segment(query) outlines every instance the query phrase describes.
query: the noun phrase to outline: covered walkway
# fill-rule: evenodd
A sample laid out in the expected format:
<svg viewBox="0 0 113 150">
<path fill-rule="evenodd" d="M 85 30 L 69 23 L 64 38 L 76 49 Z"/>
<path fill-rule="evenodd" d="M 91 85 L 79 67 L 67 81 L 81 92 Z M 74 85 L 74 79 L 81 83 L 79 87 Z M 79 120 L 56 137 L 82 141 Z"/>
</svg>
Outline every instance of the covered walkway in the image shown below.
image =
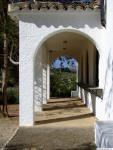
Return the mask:
<svg viewBox="0 0 113 150">
<path fill-rule="evenodd" d="M 94 140 L 94 127 L 95 117 L 83 103 L 79 98 L 72 99 L 70 98 L 66 98 L 64 99 L 52 99 L 48 101 L 48 103 L 43 105 L 43 109 L 44 111 L 36 113 L 35 118 L 35 126 L 33 127 L 20 127 L 17 132 L 16 134 L 6 147 L 6 149 L 13 148 L 19 149 L 26 148 L 31 148 L 34 150 L 36 149 L 39 150 L 81 150 L 79 149 L 86 150 L 91 150 L 95 149 Z"/>
<path fill-rule="evenodd" d="M 84 145 L 84 138 L 87 143 L 94 141 L 94 137 L 87 136 L 90 130 L 91 130 L 90 134 L 93 135 L 94 118 L 91 115 L 87 108 L 81 107 L 70 108 L 65 108 L 66 112 L 61 112 L 63 109 L 52 110 L 52 106 L 48 109 L 49 104 L 45 106 L 46 111 L 38 113 L 43 110 L 43 104 L 46 104 L 50 98 L 50 63 L 56 58 L 60 56 L 67 56 L 75 58 L 78 62 L 78 70 L 79 96 L 95 115 L 98 120 L 95 129 L 96 139 L 95 141 L 98 148 L 113 148 L 113 133 L 110 132 L 113 131 L 113 41 L 112 43 L 113 35 L 113 22 L 111 18 L 113 18 L 112 7 L 113 9 L 113 0 L 104 0 L 99 3 L 99 7 L 97 1 L 99 0 L 94 0 L 98 5 L 95 9 L 83 11 L 75 7 L 69 8 L 65 5 L 58 10 L 50 9 L 45 3 L 39 8 L 37 4 L 23 5 L 17 5 L 18 11 L 13 14 L 15 17 L 18 13 L 19 19 L 19 82 L 20 80 L 19 89 L 19 98 L 20 102 L 19 109 L 19 126 L 21 127 L 18 131 L 14 139 L 10 143 L 9 145 L 21 145 L 26 144 L 32 147 L 38 147 L 37 149 L 53 150 L 54 149 L 76 149 L 76 147 L 81 147 L 75 144 Z M 94 2 L 93 5 L 95 7 Z M 68 9 L 68 11 L 64 10 Z"/>
</svg>

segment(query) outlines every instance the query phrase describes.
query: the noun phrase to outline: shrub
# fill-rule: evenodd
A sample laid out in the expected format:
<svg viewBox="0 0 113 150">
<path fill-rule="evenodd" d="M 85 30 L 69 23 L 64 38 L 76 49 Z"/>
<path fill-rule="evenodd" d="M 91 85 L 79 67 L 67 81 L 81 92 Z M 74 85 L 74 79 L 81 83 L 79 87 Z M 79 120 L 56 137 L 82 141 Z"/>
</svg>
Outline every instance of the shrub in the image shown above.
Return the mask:
<svg viewBox="0 0 113 150">
<path fill-rule="evenodd" d="M 9 104 L 18 104 L 19 102 L 19 91 L 18 87 L 10 87 L 7 89 L 8 103 Z M 0 89 L 0 103 L 1 105 L 3 101 L 2 100 L 2 93 Z"/>
</svg>

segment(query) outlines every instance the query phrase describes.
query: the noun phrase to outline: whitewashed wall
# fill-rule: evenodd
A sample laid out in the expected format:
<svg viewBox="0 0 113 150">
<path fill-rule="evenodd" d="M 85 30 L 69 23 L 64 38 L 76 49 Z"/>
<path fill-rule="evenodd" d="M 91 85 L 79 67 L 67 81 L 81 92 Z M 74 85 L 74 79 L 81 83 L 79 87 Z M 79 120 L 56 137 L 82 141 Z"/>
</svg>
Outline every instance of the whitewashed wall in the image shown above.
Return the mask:
<svg viewBox="0 0 113 150">
<path fill-rule="evenodd" d="M 104 55 L 106 44 L 105 33 L 105 29 L 101 26 L 100 19 L 100 14 L 98 10 L 93 10 L 95 11 L 89 10 L 84 11 L 79 9 L 75 11 L 64 11 L 60 12 L 60 11 L 53 12 L 49 11 L 45 12 L 21 12 L 20 15 L 19 27 L 20 27 L 19 33 L 20 35 L 20 126 L 27 125 L 33 125 L 33 111 L 34 105 L 33 100 L 36 98 L 34 93 L 35 89 L 35 86 L 33 86 L 35 83 L 35 74 L 37 67 L 34 67 L 36 62 L 35 59 L 38 55 L 38 51 L 45 40 L 54 35 L 57 33 L 64 32 L 73 32 L 78 33 L 90 39 L 95 45 L 99 51 L 100 55 L 101 55 L 100 59 L 99 72 L 99 86 L 103 88 L 105 80 L 105 68 L 103 67 L 105 64 L 106 55 Z M 38 78 L 38 73 L 37 76 Z M 25 108 L 26 105 L 26 110 Z"/>
<path fill-rule="evenodd" d="M 82 63 L 83 66 L 79 68 L 80 72 L 80 75 L 83 76 L 83 84 L 89 84 L 90 86 L 94 86 L 95 84 L 95 80 L 96 82 L 95 78 L 96 66 L 95 68 L 96 64 L 96 51 L 97 51 L 95 46 L 91 43 L 88 43 L 88 44 L 83 50 L 80 55 L 81 55 L 81 59 L 84 59 L 80 61 L 79 59 L 79 63 Z M 88 75 L 89 83 L 87 83 L 87 82 L 87 77 Z M 89 71 L 87 76 L 87 73 L 87 66 Z M 88 67 L 87 64 L 87 58 L 88 60 Z M 88 59 L 87 57 L 88 54 Z M 82 61 L 84 62 L 81 62 Z M 81 80 L 80 81 L 81 83 Z"/>
<path fill-rule="evenodd" d="M 45 104 L 47 101 L 47 51 L 44 45 L 42 46 L 37 50 L 37 54 L 35 59 L 34 68 L 34 99 L 35 111 L 38 112 L 36 111 L 41 111 L 42 109 L 42 104 Z"/>
<path fill-rule="evenodd" d="M 113 120 L 113 20 L 110 18 L 113 18 L 113 14 L 112 10 L 113 6 L 113 1 L 111 0 L 107 0 L 107 7 L 106 14 L 107 12 L 106 21 L 107 21 L 105 35 L 106 35 L 105 48 L 104 47 L 103 52 L 100 56 L 101 59 L 99 69 L 104 70 L 104 72 L 101 76 L 101 77 L 103 81 L 103 100 L 98 100 L 96 101 L 97 105 L 98 118 L 101 120 Z M 100 70 L 99 73 L 101 74 Z"/>
<path fill-rule="evenodd" d="M 95 110 L 96 118 L 100 119 L 96 121 L 95 132 L 96 130 L 95 139 L 97 147 L 102 149 L 107 148 L 105 149 L 113 148 L 113 20 L 110 18 L 113 18 L 113 11 L 112 13 L 113 5 L 113 1 L 111 0 L 107 0 L 107 11 L 106 22 L 107 20 L 105 35 L 104 35 L 106 38 L 105 44 L 106 43 L 102 53 L 100 55 L 99 75 L 100 76 L 101 76 L 103 83 L 103 99 L 101 99 L 97 97 L 94 96 L 95 102 L 97 102 L 92 104 L 93 100 L 89 98 L 92 96 L 87 96 L 87 98 L 86 99 L 84 95 L 88 95 L 88 93 L 81 88 L 79 88 L 79 94 L 90 109 L 92 112 L 92 106 L 94 105 Z M 103 75 L 102 73 L 103 71 Z"/>
<path fill-rule="evenodd" d="M 105 78 L 104 93 L 105 109 L 105 119 L 108 119 L 113 120 L 113 20 L 110 18 L 113 18 L 113 11 L 112 13 L 113 6 L 113 2 L 112 0 L 108 0 L 107 3 L 107 24 L 106 28 L 107 32 L 107 40 L 106 38 L 107 45 L 106 49 L 107 53 L 105 54 L 107 54 L 106 65 L 106 74 Z"/>
</svg>

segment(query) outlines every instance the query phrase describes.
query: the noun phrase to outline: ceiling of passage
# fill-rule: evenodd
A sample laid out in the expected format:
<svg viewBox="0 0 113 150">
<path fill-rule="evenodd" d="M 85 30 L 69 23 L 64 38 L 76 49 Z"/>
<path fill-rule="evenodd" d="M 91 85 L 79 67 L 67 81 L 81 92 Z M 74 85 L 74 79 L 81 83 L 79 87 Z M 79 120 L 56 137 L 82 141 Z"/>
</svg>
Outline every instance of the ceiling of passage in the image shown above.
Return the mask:
<svg viewBox="0 0 113 150">
<path fill-rule="evenodd" d="M 45 43 L 46 48 L 50 51 L 54 53 L 59 53 L 63 54 L 67 53 L 72 55 L 75 56 L 75 55 L 77 56 L 84 50 L 88 48 L 89 44 L 91 44 L 91 43 L 88 39 L 81 35 L 76 33 L 68 32 L 62 32 L 64 33 L 59 33 L 48 39 Z"/>
</svg>

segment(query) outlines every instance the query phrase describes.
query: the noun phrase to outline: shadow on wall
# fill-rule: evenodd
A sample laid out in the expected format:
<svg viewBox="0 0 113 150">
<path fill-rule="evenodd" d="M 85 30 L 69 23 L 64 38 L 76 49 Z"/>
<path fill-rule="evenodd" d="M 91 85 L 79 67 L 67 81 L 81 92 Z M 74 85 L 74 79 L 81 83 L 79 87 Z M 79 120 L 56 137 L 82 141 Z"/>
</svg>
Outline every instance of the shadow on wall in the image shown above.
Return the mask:
<svg viewBox="0 0 113 150">
<path fill-rule="evenodd" d="M 35 109 L 41 109 L 42 103 L 42 99 L 43 97 L 42 92 L 43 86 L 42 85 L 43 81 L 42 74 L 42 64 L 36 64 L 36 68 L 35 66 L 36 69 L 35 74 L 34 89 L 34 101 Z"/>
<path fill-rule="evenodd" d="M 92 113 L 96 114 L 96 96 L 93 94 L 92 94 L 89 92 L 81 88 L 80 89 L 80 94 L 81 98 L 86 106 L 89 108 Z"/>
<path fill-rule="evenodd" d="M 109 55 L 107 61 L 106 73 L 105 78 L 104 93 L 103 100 L 104 98 L 105 104 L 105 114 L 107 119 L 113 119 L 113 56 L 112 52 L 113 54 L 112 50 L 110 50 Z"/>
<path fill-rule="evenodd" d="M 47 92 L 46 94 L 47 87 L 46 78 L 47 70 L 46 66 L 43 62 L 43 48 L 41 47 L 38 51 L 38 53 L 36 57 L 34 68 L 34 99 L 35 111 L 41 111 L 42 109 L 42 104 L 45 103 L 46 103 L 46 98 Z"/>
<path fill-rule="evenodd" d="M 96 11 L 98 12 L 94 11 L 89 10 L 91 11 L 85 10 L 87 11 L 79 10 L 81 11 L 78 10 L 74 11 L 70 13 L 68 11 L 66 12 L 56 11 L 58 12 L 40 12 L 34 15 L 33 15 L 29 13 L 29 15 L 21 16 L 21 21 L 34 24 L 38 27 L 40 28 L 45 27 L 45 28 L 52 27 L 58 28 L 62 26 L 63 27 L 73 27 L 79 29 L 79 28 L 90 27 L 92 28 L 99 27 L 97 28 L 102 29 L 102 27 L 100 19 L 100 14 L 98 10 Z"/>
<path fill-rule="evenodd" d="M 91 94 L 92 106 L 92 111 L 95 115 L 96 113 L 96 96 L 92 94 Z"/>
<path fill-rule="evenodd" d="M 82 88 L 80 88 L 80 94 L 82 101 L 83 99 L 83 95 Z"/>
<path fill-rule="evenodd" d="M 86 106 L 88 106 L 88 93 L 89 92 L 85 91 L 85 98 Z"/>
<path fill-rule="evenodd" d="M 42 87 L 43 95 L 42 94 L 43 99 L 42 97 L 43 103 L 46 103 L 47 96 L 46 98 L 47 94 L 47 77 L 46 79 L 47 75 L 47 69 L 46 65 L 43 65 L 42 78 L 43 76 L 43 89 Z"/>
</svg>

